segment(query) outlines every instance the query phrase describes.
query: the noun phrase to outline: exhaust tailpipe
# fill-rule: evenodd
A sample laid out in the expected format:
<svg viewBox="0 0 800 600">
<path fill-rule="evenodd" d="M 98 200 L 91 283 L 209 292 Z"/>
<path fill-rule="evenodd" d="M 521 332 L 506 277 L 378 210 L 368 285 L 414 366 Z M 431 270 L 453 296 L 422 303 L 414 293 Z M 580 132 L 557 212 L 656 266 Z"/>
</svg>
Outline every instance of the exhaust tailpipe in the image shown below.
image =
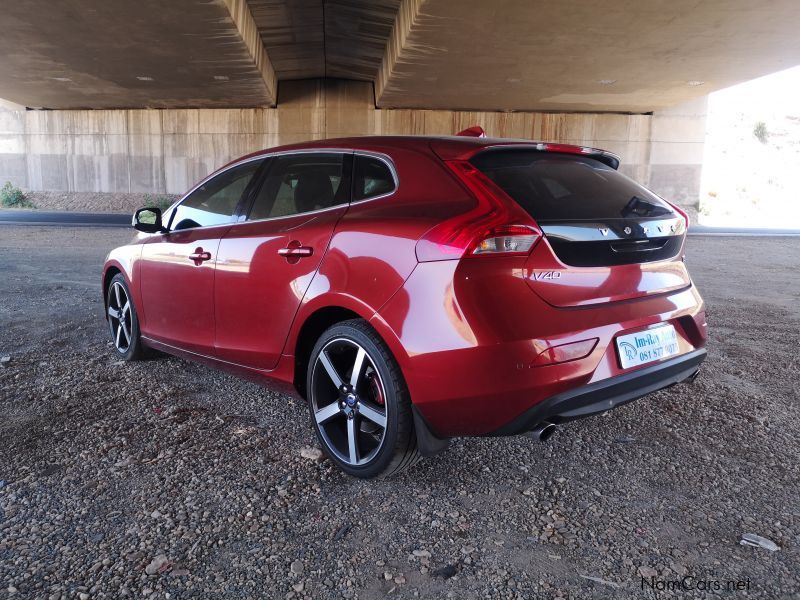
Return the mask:
<svg viewBox="0 0 800 600">
<path fill-rule="evenodd" d="M 526 433 L 527 435 L 542 442 L 546 441 L 556 430 L 556 425 L 549 422 L 542 422 L 530 431 Z"/>
<path fill-rule="evenodd" d="M 690 384 L 693 383 L 698 376 L 700 372 L 699 368 L 693 372 L 688 378 L 686 378 L 685 382 Z"/>
</svg>

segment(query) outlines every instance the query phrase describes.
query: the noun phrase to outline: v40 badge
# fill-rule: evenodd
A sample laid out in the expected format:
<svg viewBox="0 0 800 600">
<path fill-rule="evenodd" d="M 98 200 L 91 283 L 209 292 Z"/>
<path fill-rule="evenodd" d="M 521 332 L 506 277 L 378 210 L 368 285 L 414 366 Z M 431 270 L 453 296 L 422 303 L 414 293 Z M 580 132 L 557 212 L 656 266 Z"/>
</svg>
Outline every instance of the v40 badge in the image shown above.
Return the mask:
<svg viewBox="0 0 800 600">
<path fill-rule="evenodd" d="M 562 274 L 560 271 L 535 271 L 533 274 L 534 280 L 540 281 L 543 280 L 553 280 L 560 279 Z"/>
</svg>

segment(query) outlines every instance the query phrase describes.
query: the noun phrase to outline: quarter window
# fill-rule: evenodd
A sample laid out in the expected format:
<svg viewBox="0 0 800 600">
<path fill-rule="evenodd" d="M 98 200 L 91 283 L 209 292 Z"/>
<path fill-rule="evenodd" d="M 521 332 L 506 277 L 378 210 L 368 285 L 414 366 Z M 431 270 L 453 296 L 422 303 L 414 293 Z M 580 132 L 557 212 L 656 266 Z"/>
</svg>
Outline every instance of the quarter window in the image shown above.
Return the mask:
<svg viewBox="0 0 800 600">
<path fill-rule="evenodd" d="M 353 197 L 354 201 L 366 199 L 390 193 L 395 190 L 395 182 L 391 171 L 385 162 L 376 158 L 368 156 L 356 155 L 355 162 Z"/>
<path fill-rule="evenodd" d="M 233 222 L 236 208 L 243 194 L 254 175 L 263 161 L 259 160 L 254 160 L 231 168 L 208 181 L 191 193 L 175 210 L 171 220 L 173 230 L 178 230 L 219 225 Z"/>
<path fill-rule="evenodd" d="M 279 156 L 273 159 L 251 209 L 249 219 L 254 220 L 286 216 L 308 212 L 347 203 L 349 191 L 343 180 L 345 155 L 338 153 L 303 153 L 301 154 Z"/>
</svg>

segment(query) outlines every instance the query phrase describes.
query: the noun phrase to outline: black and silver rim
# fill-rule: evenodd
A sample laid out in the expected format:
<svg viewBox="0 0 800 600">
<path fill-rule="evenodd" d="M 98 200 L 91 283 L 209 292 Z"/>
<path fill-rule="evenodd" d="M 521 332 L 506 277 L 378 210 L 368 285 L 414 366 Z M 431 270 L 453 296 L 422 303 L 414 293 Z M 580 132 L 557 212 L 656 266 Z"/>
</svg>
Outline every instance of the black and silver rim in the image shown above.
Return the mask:
<svg viewBox="0 0 800 600">
<path fill-rule="evenodd" d="M 375 458 L 384 444 L 389 413 L 384 384 L 372 359 L 363 347 L 354 341 L 346 338 L 337 338 L 327 343 L 318 354 L 312 369 L 310 397 L 313 414 L 322 438 L 328 450 L 343 463 L 352 466 L 364 466 Z"/>
<path fill-rule="evenodd" d="M 131 341 L 132 323 L 131 305 L 128 295 L 124 286 L 118 282 L 114 282 L 109 290 L 108 305 L 108 320 L 113 340 L 117 351 L 123 354 L 129 349 Z"/>
</svg>

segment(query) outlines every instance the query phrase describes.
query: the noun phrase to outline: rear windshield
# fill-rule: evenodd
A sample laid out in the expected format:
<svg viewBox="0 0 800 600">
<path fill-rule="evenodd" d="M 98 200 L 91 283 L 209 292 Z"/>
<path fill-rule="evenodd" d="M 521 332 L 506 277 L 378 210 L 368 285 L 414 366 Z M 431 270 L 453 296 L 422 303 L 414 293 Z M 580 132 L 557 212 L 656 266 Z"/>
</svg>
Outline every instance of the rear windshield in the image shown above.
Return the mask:
<svg viewBox="0 0 800 600">
<path fill-rule="evenodd" d="M 669 205 L 640 185 L 605 164 L 588 157 L 529 150 L 504 150 L 484 152 L 473 158 L 471 162 L 492 180 L 538 221 L 592 220 L 599 219 L 663 217 L 674 213 Z"/>
</svg>

